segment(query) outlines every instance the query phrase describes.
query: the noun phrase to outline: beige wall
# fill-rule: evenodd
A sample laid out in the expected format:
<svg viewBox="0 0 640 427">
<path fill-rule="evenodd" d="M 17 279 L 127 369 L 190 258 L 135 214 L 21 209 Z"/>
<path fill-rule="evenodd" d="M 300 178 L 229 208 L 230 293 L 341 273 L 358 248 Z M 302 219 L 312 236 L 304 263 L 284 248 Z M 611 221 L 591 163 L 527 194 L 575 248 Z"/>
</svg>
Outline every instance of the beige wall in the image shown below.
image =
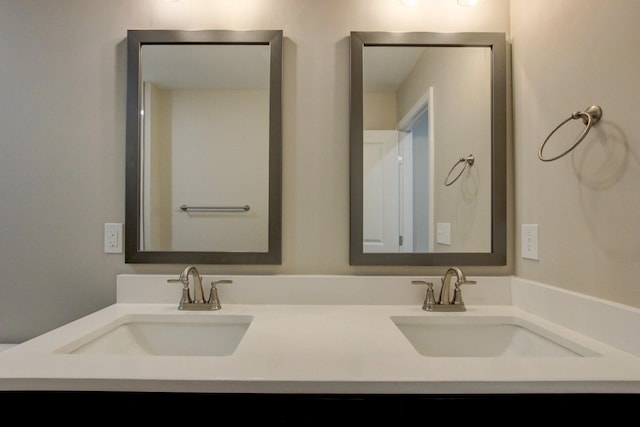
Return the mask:
<svg viewBox="0 0 640 427">
<path fill-rule="evenodd" d="M 363 129 L 368 130 L 396 130 L 398 121 L 397 116 L 396 96 L 395 93 L 389 92 L 363 92 Z"/>
<path fill-rule="evenodd" d="M 125 265 L 121 254 L 102 253 L 102 223 L 124 221 L 125 30 L 137 28 L 284 29 L 284 143 L 283 264 L 279 266 L 201 266 L 202 272 L 309 274 L 438 274 L 441 269 L 423 268 L 352 267 L 348 265 L 348 32 L 353 31 L 511 31 L 513 56 L 516 221 L 515 270 L 520 276 L 640 307 L 640 291 L 634 280 L 640 269 L 640 228 L 634 223 L 640 210 L 640 179 L 638 111 L 640 55 L 639 2 L 631 0 L 511 0 L 511 18 L 507 0 L 488 0 L 476 8 L 459 8 L 454 1 L 430 0 L 416 10 L 404 9 L 394 0 L 239 0 L 235 2 L 190 0 L 175 3 L 159 0 L 5 0 L 0 2 L 0 208 L 0 342 L 19 342 L 115 302 L 115 276 L 119 273 L 178 272 L 181 266 Z M 556 125 L 574 111 L 595 103 L 603 106 L 604 119 L 572 154 L 549 164 L 537 160 L 538 145 Z M 540 224 L 540 261 L 520 259 L 519 227 L 523 222 Z M 580 129 L 573 128 L 563 135 L 570 136 Z"/>
<path fill-rule="evenodd" d="M 637 278 L 640 274 L 640 162 L 640 128 L 637 123 L 640 112 L 640 83 L 637 76 L 640 65 L 640 2 L 633 0 L 513 0 L 511 7 L 514 100 L 516 225 L 516 273 L 520 276 L 634 306 L 640 307 L 640 289 Z M 574 111 L 582 110 L 594 103 L 603 107 L 603 119 L 573 152 L 553 162 L 542 162 L 537 158 L 538 147 L 551 131 Z M 522 223 L 540 224 L 539 261 L 520 258 L 519 231 Z M 550 155 L 572 142 L 584 127 L 579 121 L 572 121 L 565 132 L 554 134 L 548 145 Z"/>
<path fill-rule="evenodd" d="M 172 250 L 268 252 L 269 134 L 269 93 L 263 90 L 172 90 L 172 177 L 170 214 L 172 218 Z M 241 213 L 187 214 L 177 208 L 184 204 L 194 206 L 250 206 L 250 211 Z"/>
<path fill-rule="evenodd" d="M 184 0 L 175 3 L 162 0 L 7 0 L 0 2 L 0 182 L 0 342 L 20 342 L 115 302 L 115 278 L 118 273 L 178 273 L 183 265 L 126 265 L 122 254 L 103 254 L 103 222 L 124 222 L 126 29 L 283 29 L 284 37 L 283 129 L 284 133 L 283 260 L 282 266 L 201 266 L 202 273 L 300 274 L 442 274 L 442 268 L 350 267 L 348 262 L 349 210 L 348 172 L 349 78 L 349 31 L 509 31 L 509 0 L 487 0 L 477 8 L 461 8 L 452 0 L 429 0 L 416 9 L 407 9 L 394 0 Z M 589 97 L 576 103 L 603 102 L 608 117 L 617 117 L 611 103 L 601 97 Z M 580 27 L 575 33 L 586 34 L 588 27 Z M 625 132 L 632 132 L 632 126 L 624 125 Z"/>
<path fill-rule="evenodd" d="M 434 133 L 434 222 L 451 224 L 451 245 L 435 244 L 435 252 L 488 252 L 491 248 L 491 49 L 467 48 L 460 47 L 455 49 L 431 48 L 420 58 L 398 92 L 398 117 L 403 118 L 423 95 L 433 86 L 433 96 L 429 107 L 433 109 L 434 123 L 430 124 Z M 444 185 L 452 168 L 460 158 L 473 153 L 476 162 L 451 186 Z M 452 175 L 454 177 L 460 172 L 462 165 L 458 165 Z"/>
</svg>

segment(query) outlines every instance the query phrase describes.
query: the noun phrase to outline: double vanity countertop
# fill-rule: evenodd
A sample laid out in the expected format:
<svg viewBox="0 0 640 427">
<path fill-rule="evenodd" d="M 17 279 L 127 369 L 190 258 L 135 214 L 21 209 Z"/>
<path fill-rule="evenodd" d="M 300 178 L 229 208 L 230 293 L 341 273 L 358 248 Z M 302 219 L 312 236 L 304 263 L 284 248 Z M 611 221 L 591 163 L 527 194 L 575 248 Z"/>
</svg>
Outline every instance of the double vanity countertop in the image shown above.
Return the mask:
<svg viewBox="0 0 640 427">
<path fill-rule="evenodd" d="M 385 394 L 550 393 L 640 393 L 640 354 L 637 328 L 628 328 L 629 324 L 640 324 L 640 310 L 588 297 L 513 277 L 476 277 L 477 285 L 463 288 L 467 311 L 460 313 L 425 312 L 421 308 L 425 287 L 412 285 L 410 277 L 292 276 L 247 276 L 229 277 L 235 283 L 218 287 L 222 308 L 216 311 L 178 311 L 179 287 L 166 285 L 167 275 L 120 275 L 118 279 L 118 300 L 114 304 L 0 353 L 0 390 L 155 391 L 225 393 L 381 393 Z M 392 320 L 399 317 L 473 320 L 495 318 L 520 319 L 588 349 L 592 353 L 586 356 L 502 357 L 431 357 L 420 354 Z M 64 351 L 91 334 L 95 336 L 118 320 L 140 316 L 178 319 L 187 315 L 192 319 L 236 316 L 252 320 L 232 354 L 218 356 L 76 353 Z M 320 283 L 326 284 L 323 296 L 313 294 Z M 205 290 L 211 278 L 204 276 Z M 314 305 L 305 299 L 317 300 Z"/>
</svg>

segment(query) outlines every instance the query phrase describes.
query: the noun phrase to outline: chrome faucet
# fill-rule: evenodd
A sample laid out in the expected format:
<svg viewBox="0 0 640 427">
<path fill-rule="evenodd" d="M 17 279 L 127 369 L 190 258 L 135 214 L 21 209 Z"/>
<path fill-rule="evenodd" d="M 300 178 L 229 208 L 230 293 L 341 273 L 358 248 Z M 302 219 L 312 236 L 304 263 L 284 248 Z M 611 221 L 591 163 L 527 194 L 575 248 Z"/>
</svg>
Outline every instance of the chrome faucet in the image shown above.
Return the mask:
<svg viewBox="0 0 640 427">
<path fill-rule="evenodd" d="M 204 300 L 204 292 L 202 284 L 202 278 L 196 267 L 192 265 L 188 265 L 182 271 L 178 279 L 169 279 L 168 283 L 181 283 L 183 286 L 181 298 L 179 304 L 178 309 L 183 310 L 219 310 L 221 307 L 220 301 L 218 297 L 216 285 L 222 283 L 232 283 L 232 280 L 220 280 L 212 282 L 208 299 Z M 194 295 L 192 300 L 189 287 L 189 276 L 193 276 Z"/>
<path fill-rule="evenodd" d="M 436 301 L 433 289 L 433 283 L 424 281 L 412 281 L 413 284 L 422 284 L 427 285 L 427 294 L 422 309 L 426 311 L 440 311 L 457 312 L 466 311 L 461 292 L 460 286 L 464 284 L 474 284 L 478 282 L 472 280 L 468 280 L 460 268 L 456 267 L 450 267 L 441 279 L 441 286 L 439 296 Z M 450 296 L 451 281 L 454 274 L 456 275 L 456 281 L 454 285 L 453 299 Z"/>
<path fill-rule="evenodd" d="M 442 279 L 441 278 L 442 283 L 439 297 L 438 304 L 443 305 L 448 305 L 459 306 L 463 309 L 459 311 L 465 311 L 464 304 L 460 287 L 463 284 L 475 284 L 477 281 L 468 280 L 459 267 L 450 267 L 447 271 Z M 454 285 L 454 293 L 453 298 L 450 299 L 450 295 L 451 279 L 454 273 L 456 275 L 457 279 Z"/>
</svg>

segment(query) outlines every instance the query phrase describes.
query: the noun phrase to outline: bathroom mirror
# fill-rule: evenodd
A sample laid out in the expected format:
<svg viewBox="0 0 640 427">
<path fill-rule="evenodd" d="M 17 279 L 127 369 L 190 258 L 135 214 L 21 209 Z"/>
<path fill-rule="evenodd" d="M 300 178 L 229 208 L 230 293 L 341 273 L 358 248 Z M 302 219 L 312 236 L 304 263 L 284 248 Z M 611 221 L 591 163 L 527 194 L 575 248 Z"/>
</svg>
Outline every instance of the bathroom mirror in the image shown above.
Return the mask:
<svg viewBox="0 0 640 427">
<path fill-rule="evenodd" d="M 422 265 L 426 266 L 469 265 L 506 266 L 506 41 L 504 33 L 351 32 L 350 60 L 350 264 L 355 265 Z"/>
<path fill-rule="evenodd" d="M 129 30 L 127 36 L 126 191 L 125 263 L 265 264 L 281 263 L 282 137 L 281 112 L 282 63 L 282 30 L 243 31 L 215 30 Z"/>
</svg>

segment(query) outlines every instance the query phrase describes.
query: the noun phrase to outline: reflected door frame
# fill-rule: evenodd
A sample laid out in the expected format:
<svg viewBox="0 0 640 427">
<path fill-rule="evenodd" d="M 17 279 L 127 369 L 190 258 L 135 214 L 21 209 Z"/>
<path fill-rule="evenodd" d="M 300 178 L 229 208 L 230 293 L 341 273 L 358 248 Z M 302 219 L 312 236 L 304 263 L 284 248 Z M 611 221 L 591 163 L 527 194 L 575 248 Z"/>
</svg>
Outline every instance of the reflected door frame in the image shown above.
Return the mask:
<svg viewBox="0 0 640 427">
<path fill-rule="evenodd" d="M 433 88 L 429 89 L 398 124 L 399 130 L 363 130 L 363 253 L 378 253 L 413 252 L 415 248 L 420 251 L 433 252 L 435 244 L 434 223 L 434 160 Z M 415 128 L 421 126 L 426 127 L 426 135 L 418 135 L 414 140 Z M 419 147 L 418 156 L 414 158 L 414 145 L 419 139 L 424 146 Z M 424 170 L 424 174 L 416 178 L 423 180 L 415 186 L 415 170 Z M 415 161 L 425 160 L 427 164 L 416 168 Z M 421 189 L 426 189 L 426 196 L 414 193 Z M 415 236 L 416 231 L 422 236 Z M 421 205 L 414 204 L 414 200 Z"/>
</svg>

